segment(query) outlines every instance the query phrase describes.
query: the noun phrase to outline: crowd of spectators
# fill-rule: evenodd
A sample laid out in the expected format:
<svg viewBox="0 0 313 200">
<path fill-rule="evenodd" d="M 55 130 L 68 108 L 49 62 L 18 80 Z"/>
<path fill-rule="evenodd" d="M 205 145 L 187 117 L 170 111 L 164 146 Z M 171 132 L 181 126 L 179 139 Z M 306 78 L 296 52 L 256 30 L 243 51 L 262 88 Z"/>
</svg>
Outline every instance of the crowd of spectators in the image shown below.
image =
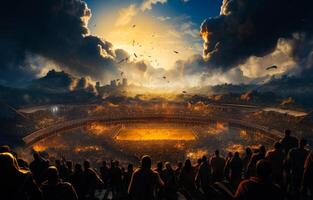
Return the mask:
<svg viewBox="0 0 313 200">
<path fill-rule="evenodd" d="M 313 151 L 308 151 L 305 139 L 299 140 L 291 135 L 290 131 L 286 129 L 284 138 L 273 145 L 273 149 L 267 150 L 263 145 L 254 153 L 248 146 L 243 156 L 236 152 L 229 152 L 225 159 L 217 149 L 212 157 L 202 156 L 194 165 L 188 158 L 184 163 L 180 162 L 175 166 L 168 162 L 157 162 L 156 169 L 152 168 L 152 158 L 146 155 L 141 158 L 141 166 L 136 168 L 130 163 L 126 169 L 116 160 L 104 161 L 99 169 L 94 169 L 89 161 L 85 160 L 82 164 L 61 158 L 52 162 L 44 158 L 37 152 L 33 152 L 33 160 L 29 163 L 12 151 L 9 146 L 0 146 L 0 200 L 7 200 L 91 200 L 100 199 L 131 200 L 152 200 L 205 199 L 270 200 L 280 200 L 313 199 Z"/>
</svg>

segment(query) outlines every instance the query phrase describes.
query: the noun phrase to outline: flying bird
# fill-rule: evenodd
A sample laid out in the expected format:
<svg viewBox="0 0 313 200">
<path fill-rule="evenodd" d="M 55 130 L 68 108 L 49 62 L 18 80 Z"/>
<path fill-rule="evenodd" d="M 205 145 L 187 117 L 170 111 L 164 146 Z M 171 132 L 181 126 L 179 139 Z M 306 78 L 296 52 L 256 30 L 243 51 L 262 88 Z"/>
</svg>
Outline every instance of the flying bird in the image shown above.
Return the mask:
<svg viewBox="0 0 313 200">
<path fill-rule="evenodd" d="M 172 51 L 176 54 L 180 53 L 177 51 L 176 51 Z"/>
<path fill-rule="evenodd" d="M 187 92 L 186 91 L 182 91 L 182 93 L 186 94 Z"/>
<path fill-rule="evenodd" d="M 161 77 L 164 79 L 166 79 L 166 76 Z"/>
<path fill-rule="evenodd" d="M 268 67 L 265 69 L 268 70 L 276 69 L 279 68 L 275 65 Z"/>
<path fill-rule="evenodd" d="M 136 58 L 138 57 L 135 52 L 134 55 Z"/>
<path fill-rule="evenodd" d="M 135 23 L 132 27 L 133 28 L 137 27 L 136 26 Z"/>
</svg>

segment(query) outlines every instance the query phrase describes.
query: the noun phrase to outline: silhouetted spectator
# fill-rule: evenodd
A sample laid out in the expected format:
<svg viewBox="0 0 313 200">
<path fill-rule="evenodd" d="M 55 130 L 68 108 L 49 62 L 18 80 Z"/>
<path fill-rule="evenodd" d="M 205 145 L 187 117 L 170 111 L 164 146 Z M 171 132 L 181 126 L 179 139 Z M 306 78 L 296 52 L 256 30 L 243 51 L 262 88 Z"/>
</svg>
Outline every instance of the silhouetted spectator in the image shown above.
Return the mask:
<svg viewBox="0 0 313 200">
<path fill-rule="evenodd" d="M 136 170 L 135 171 L 132 176 L 128 191 L 131 198 L 131 199 L 136 200 L 153 200 L 155 197 L 155 191 L 157 186 L 164 186 L 164 182 L 161 179 L 158 173 L 152 170 L 151 169 L 151 158 L 148 156 L 143 156 L 141 160 L 141 167 Z"/>
<path fill-rule="evenodd" d="M 100 170 L 101 178 L 104 184 L 104 188 L 106 189 L 108 187 L 110 175 L 110 171 L 105 160 L 104 162 L 103 160 L 102 165 L 100 168 Z"/>
<path fill-rule="evenodd" d="M 291 135 L 291 131 L 289 130 L 285 130 L 285 137 L 280 141 L 283 151 L 286 154 L 284 155 L 288 155 L 288 154 L 290 150 L 290 149 L 295 148 L 298 146 L 298 139 L 296 137 L 292 136 Z"/>
<path fill-rule="evenodd" d="M 163 161 L 162 163 L 161 161 L 157 163 L 157 167 L 155 171 L 158 172 L 159 175 L 162 181 L 164 182 L 165 180 L 163 168 Z M 158 190 L 157 193 L 157 199 L 163 199 L 164 197 L 164 188 L 162 187 L 160 187 L 156 190 Z"/>
<path fill-rule="evenodd" d="M 259 160 L 264 159 L 266 154 L 266 150 L 264 146 L 262 144 L 259 149 L 257 153 L 253 154 L 250 161 L 248 165 L 247 172 L 247 177 L 255 176 L 256 174 L 256 165 Z"/>
<path fill-rule="evenodd" d="M 301 183 L 304 171 L 304 164 L 309 153 L 309 151 L 305 149 L 305 147 L 307 143 L 305 139 L 301 139 L 299 143 L 299 147 L 298 148 L 294 148 L 290 150 L 287 158 L 287 162 L 290 170 L 291 179 L 290 184 L 290 190 L 289 192 L 297 198 L 299 195 Z"/>
<path fill-rule="evenodd" d="M 208 196 L 209 190 L 209 186 L 212 182 L 212 178 L 211 167 L 208 161 L 206 156 L 203 156 L 202 158 L 202 162 L 200 166 L 197 174 L 195 179 L 198 187 L 202 188 L 202 189 L 207 196 Z"/>
<path fill-rule="evenodd" d="M 61 160 L 55 160 L 55 166 L 58 170 L 59 175 L 62 180 L 66 180 L 67 178 L 67 168 L 65 164 L 65 160 L 63 159 Z"/>
<path fill-rule="evenodd" d="M 123 183 L 124 189 L 126 192 L 126 194 L 130 183 L 133 172 L 133 164 L 128 164 L 127 171 L 128 172 L 124 172 L 123 179 Z"/>
<path fill-rule="evenodd" d="M 195 179 L 196 173 L 194 168 L 192 165 L 190 160 L 188 159 L 187 158 L 183 167 L 179 178 L 179 182 L 182 187 L 183 191 L 182 192 L 187 199 L 192 199 L 192 196 L 196 189 L 195 186 Z"/>
<path fill-rule="evenodd" d="M 84 173 L 83 171 L 84 177 L 83 175 L 84 179 L 83 193 L 85 198 L 94 198 L 95 190 L 102 184 L 103 184 L 102 180 L 100 178 L 97 174 L 90 166 L 90 162 L 87 160 L 85 160 L 84 163 Z"/>
<path fill-rule="evenodd" d="M 302 191 L 303 195 L 312 199 L 313 197 L 313 151 L 311 151 L 307 158 L 305 162 L 304 168 L 304 172 L 302 184 Z"/>
<path fill-rule="evenodd" d="M 170 163 L 168 162 L 166 162 L 165 165 L 165 170 L 163 171 L 164 175 L 164 185 L 165 183 L 164 192 L 164 196 L 166 200 L 176 200 L 177 198 L 177 193 L 178 185 L 174 170 L 172 168 Z"/>
<path fill-rule="evenodd" d="M 248 170 L 248 166 L 250 162 L 251 158 L 253 154 L 252 150 L 250 149 L 252 148 L 247 147 L 245 150 L 245 154 L 243 158 L 242 159 L 243 163 L 243 167 L 244 177 L 247 178 L 248 176 L 247 174 Z"/>
<path fill-rule="evenodd" d="M 280 185 L 282 185 L 283 177 L 283 171 L 285 155 L 281 149 L 281 144 L 278 142 L 277 141 L 274 145 L 274 150 L 268 151 L 266 157 L 267 160 L 271 163 L 272 167 L 272 174 L 274 183 L 276 183 Z"/>
<path fill-rule="evenodd" d="M 58 171 L 56 167 L 52 166 L 51 166 L 46 170 L 45 174 L 46 173 L 47 180 L 42 183 L 41 187 L 44 199 L 47 200 L 77 200 L 78 198 L 76 193 L 75 190 L 71 184 L 67 182 L 63 182 L 59 177 Z"/>
<path fill-rule="evenodd" d="M 224 179 L 224 175 L 225 159 L 221 157 L 220 158 L 219 150 L 216 150 L 215 152 L 215 156 L 212 157 L 210 161 L 210 162 L 212 169 L 212 174 L 213 182 L 220 181 Z"/>
<path fill-rule="evenodd" d="M 248 180 L 245 180 L 241 182 L 236 192 L 235 197 L 236 200 L 283 200 L 283 197 L 282 192 L 279 187 L 278 187 L 272 183 L 271 178 L 272 169 L 269 161 L 262 159 L 257 162 L 256 169 L 256 177 L 252 177 Z"/>
<path fill-rule="evenodd" d="M 33 174 L 34 178 L 38 184 L 41 184 L 43 180 L 44 174 L 44 173 L 49 166 L 48 162 L 42 158 L 39 154 L 40 153 L 34 152 L 33 155 L 34 161 L 31 162 L 29 166 L 30 169 Z"/>
<path fill-rule="evenodd" d="M 183 166 L 183 163 L 182 162 L 178 162 L 177 165 L 176 169 L 175 170 L 175 175 L 178 180 Z"/>
<path fill-rule="evenodd" d="M 224 173 L 226 179 L 229 180 L 230 180 L 230 162 L 233 156 L 233 153 L 232 152 L 228 152 L 227 156 L 225 160 L 226 160 L 225 164 Z"/>
<path fill-rule="evenodd" d="M 122 191 L 122 171 L 120 167 L 119 166 L 119 161 L 115 161 L 114 164 L 115 162 L 114 166 L 111 171 L 111 183 L 112 189 L 113 199 L 119 199 Z"/>
<path fill-rule="evenodd" d="M 236 189 L 241 180 L 243 164 L 239 154 L 239 152 L 235 152 L 235 153 L 233 157 L 229 162 L 230 174 L 230 181 Z"/>
<path fill-rule="evenodd" d="M 7 153 L 0 153 L 0 199 L 3 200 L 41 200 L 42 198 L 41 192 L 33 179 L 32 174 L 28 171 L 22 170 L 20 169 L 14 156 L 10 153 L 6 152 Z"/>
<path fill-rule="evenodd" d="M 84 175 L 83 170 L 81 164 L 75 164 L 74 172 L 73 173 L 70 177 L 70 182 L 73 186 L 74 187 L 76 192 L 79 199 L 81 199 L 83 198 L 84 184 Z"/>
<path fill-rule="evenodd" d="M 0 153 L 11 153 L 11 148 L 7 145 L 1 145 L 0 148 Z"/>
</svg>

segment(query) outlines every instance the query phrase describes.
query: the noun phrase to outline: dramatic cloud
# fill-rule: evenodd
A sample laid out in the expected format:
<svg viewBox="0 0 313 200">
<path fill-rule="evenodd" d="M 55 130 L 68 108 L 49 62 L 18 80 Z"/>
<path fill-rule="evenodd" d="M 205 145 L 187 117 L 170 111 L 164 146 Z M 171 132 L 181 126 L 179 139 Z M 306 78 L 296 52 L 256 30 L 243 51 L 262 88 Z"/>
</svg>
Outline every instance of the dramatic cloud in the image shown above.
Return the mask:
<svg viewBox="0 0 313 200">
<path fill-rule="evenodd" d="M 297 41 L 293 46 L 293 56 L 300 60 L 307 57 L 312 49 L 308 47 L 307 43 L 310 43 L 312 48 L 312 42 L 313 25 L 312 22 L 313 18 L 313 14 L 312 10 L 313 2 L 306 0 L 274 0 L 276 1 L 268 0 L 255 1 L 247 0 L 223 0 L 223 4 L 221 8 L 221 15 L 204 21 L 201 27 L 201 31 L 204 41 L 204 55 L 213 66 L 226 70 L 243 63 L 251 56 L 262 57 L 274 51 L 280 38 L 289 39 L 302 40 L 301 46 Z"/>
<path fill-rule="evenodd" d="M 138 11 L 136 5 L 132 4 L 129 7 L 122 9 L 119 11 L 119 15 L 115 25 L 118 26 L 124 26 L 130 23 L 133 17 L 136 16 Z"/>
<path fill-rule="evenodd" d="M 0 14 L 1 19 L 0 24 L 1 29 L 0 36 L 0 54 L 1 82 L 5 84 L 16 79 L 27 79 L 41 70 L 35 69 L 26 62 L 27 54 L 43 57 L 55 63 L 68 71 L 77 75 L 88 75 L 100 80 L 104 78 L 117 73 L 115 65 L 113 47 L 110 43 L 94 36 L 88 35 L 87 23 L 92 13 L 88 8 L 85 2 L 78 0 L 33 0 L 23 1 L 11 0 L 2 2 L 2 11 Z"/>
<path fill-rule="evenodd" d="M 156 3 L 160 3 L 163 4 L 167 2 L 167 0 L 144 0 L 141 5 L 141 7 L 140 7 L 142 11 L 149 10 L 151 10 L 153 5 L 158 4 Z"/>
</svg>

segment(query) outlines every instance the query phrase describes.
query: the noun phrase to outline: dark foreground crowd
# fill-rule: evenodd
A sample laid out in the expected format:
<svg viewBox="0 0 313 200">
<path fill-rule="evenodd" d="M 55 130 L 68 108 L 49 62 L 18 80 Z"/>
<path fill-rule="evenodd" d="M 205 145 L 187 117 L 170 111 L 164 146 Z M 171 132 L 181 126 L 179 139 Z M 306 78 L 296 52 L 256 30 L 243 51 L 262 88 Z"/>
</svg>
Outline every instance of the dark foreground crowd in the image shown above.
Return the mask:
<svg viewBox="0 0 313 200">
<path fill-rule="evenodd" d="M 306 140 L 300 140 L 290 135 L 290 131 L 286 130 L 284 139 L 275 143 L 273 149 L 268 151 L 262 146 L 254 152 L 248 147 L 242 157 L 238 152 L 230 153 L 224 159 L 216 149 L 214 156 L 210 158 L 204 156 L 198 160 L 196 165 L 192 165 L 191 161 L 187 159 L 184 164 L 179 162 L 175 168 L 168 162 L 159 162 L 156 169 L 151 169 L 151 159 L 148 155 L 142 157 L 140 167 L 134 170 L 132 164 L 128 165 L 127 170 L 120 166 L 118 161 L 110 161 L 109 165 L 104 161 L 102 167 L 98 170 L 92 168 L 89 161 L 85 160 L 82 165 L 78 163 L 74 164 L 64 159 L 56 160 L 54 164 L 43 158 L 36 151 L 33 155 L 34 160 L 29 164 L 12 152 L 8 146 L 0 146 L 0 200 L 33 200 L 77 200 L 111 199 L 140 200 L 212 199 L 265 200 L 313 199 L 313 151 L 306 150 Z"/>
</svg>

